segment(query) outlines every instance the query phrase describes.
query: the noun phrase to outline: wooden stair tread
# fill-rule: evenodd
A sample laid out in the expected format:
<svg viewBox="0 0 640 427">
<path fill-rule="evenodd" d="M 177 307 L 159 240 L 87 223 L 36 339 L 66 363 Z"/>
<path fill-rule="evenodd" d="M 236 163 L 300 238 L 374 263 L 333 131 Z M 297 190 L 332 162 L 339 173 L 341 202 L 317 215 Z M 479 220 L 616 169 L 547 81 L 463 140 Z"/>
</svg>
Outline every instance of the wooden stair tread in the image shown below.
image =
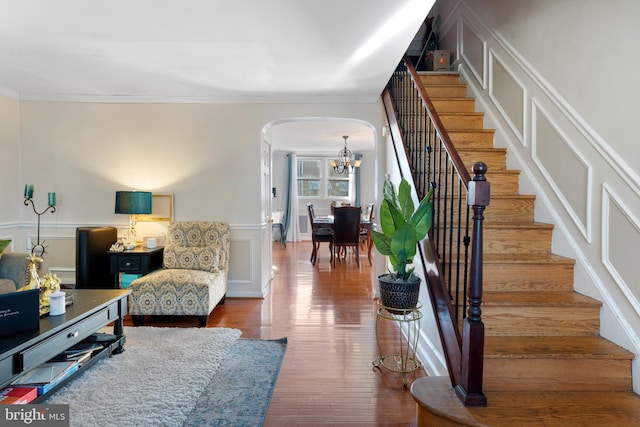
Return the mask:
<svg viewBox="0 0 640 427">
<path fill-rule="evenodd" d="M 505 221 L 501 219 L 496 219 L 490 218 L 485 220 L 483 227 L 486 230 L 531 230 L 533 229 L 542 231 L 547 230 L 551 230 L 555 227 L 551 224 L 534 222 L 528 221 Z M 457 218 L 452 222 L 453 226 L 458 224 Z M 511 254 L 507 253 L 504 255 L 508 256 Z M 490 254 L 488 251 L 485 256 Z"/>
<path fill-rule="evenodd" d="M 484 116 L 484 112 L 443 112 L 441 113 L 437 113 L 441 116 Z"/>
<path fill-rule="evenodd" d="M 595 427 L 607 426 L 628 427 L 640 425 L 640 396 L 630 391 L 590 391 L 578 392 L 568 391 L 554 392 L 550 391 L 532 392 L 485 392 L 489 405 L 486 407 L 464 407 L 458 400 L 448 377 L 425 377 L 417 380 L 411 385 L 411 392 L 419 405 L 418 416 L 426 420 L 431 413 L 435 416 L 428 421 L 445 420 L 449 423 L 428 425 L 495 427 L 527 427 L 531 426 L 560 427 L 572 426 Z"/>
<path fill-rule="evenodd" d="M 524 222 L 510 221 L 504 221 L 491 221 L 483 223 L 483 227 L 485 230 L 490 229 L 529 229 L 548 230 L 554 228 L 553 224 L 522 221 Z"/>
<path fill-rule="evenodd" d="M 591 358 L 621 359 L 630 360 L 634 358 L 633 353 L 599 336 L 577 336 L 573 337 L 561 336 L 486 336 L 485 341 L 485 358 L 537 358 L 544 357 L 552 359 L 571 358 L 582 359 L 586 357 Z"/>
<path fill-rule="evenodd" d="M 564 264 L 575 265 L 575 259 L 570 258 L 550 253 L 529 253 L 495 254 L 490 253 L 483 255 L 483 260 L 484 264 Z"/>
<path fill-rule="evenodd" d="M 554 307 L 576 307 L 581 306 L 586 307 L 601 306 L 602 302 L 573 291 L 539 292 L 534 291 L 500 292 L 489 291 L 484 293 L 483 300 L 485 307 L 510 306 L 514 305 Z"/>
</svg>

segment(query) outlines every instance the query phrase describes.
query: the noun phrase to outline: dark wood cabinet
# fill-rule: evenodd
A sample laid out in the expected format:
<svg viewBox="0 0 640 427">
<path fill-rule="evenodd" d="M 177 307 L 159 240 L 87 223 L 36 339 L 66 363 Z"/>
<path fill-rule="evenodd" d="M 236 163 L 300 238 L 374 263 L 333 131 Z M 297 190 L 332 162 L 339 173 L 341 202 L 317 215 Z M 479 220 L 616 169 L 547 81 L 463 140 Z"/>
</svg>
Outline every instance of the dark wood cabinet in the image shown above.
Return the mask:
<svg viewBox="0 0 640 427">
<path fill-rule="evenodd" d="M 133 274 L 147 274 L 162 267 L 163 259 L 163 247 L 151 249 L 140 247 L 134 249 L 120 252 L 109 251 L 110 263 L 110 271 L 114 276 L 114 285 L 119 288 L 120 278 L 120 273 Z"/>
</svg>

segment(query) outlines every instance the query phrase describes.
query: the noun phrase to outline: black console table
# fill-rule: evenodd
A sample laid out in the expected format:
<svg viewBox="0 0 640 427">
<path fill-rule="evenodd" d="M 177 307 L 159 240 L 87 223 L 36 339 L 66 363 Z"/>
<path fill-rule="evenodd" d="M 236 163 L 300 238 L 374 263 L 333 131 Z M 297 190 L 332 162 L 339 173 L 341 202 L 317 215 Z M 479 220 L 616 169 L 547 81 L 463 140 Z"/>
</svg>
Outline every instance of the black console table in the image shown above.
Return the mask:
<svg viewBox="0 0 640 427">
<path fill-rule="evenodd" d="M 110 259 L 110 271 L 114 276 L 114 284 L 117 289 L 120 285 L 120 273 L 135 274 L 147 274 L 154 270 L 161 268 L 163 261 L 163 247 L 150 249 L 139 246 L 134 249 L 118 252 L 112 251 L 108 252 Z"/>
<path fill-rule="evenodd" d="M 40 326 L 38 330 L 24 332 L 0 338 L 0 388 L 9 384 L 23 374 L 47 361 L 90 336 L 98 330 L 113 323 L 115 339 L 102 350 L 96 354 L 75 373 L 48 392 L 38 397 L 32 404 L 41 401 L 75 376 L 103 357 L 123 351 L 125 340 L 123 329 L 123 318 L 127 312 L 127 297 L 131 291 L 125 290 L 111 290 L 84 289 L 80 290 L 64 290 L 74 296 L 74 303 L 66 308 L 66 313 L 58 316 L 47 316 L 40 319 Z"/>
</svg>

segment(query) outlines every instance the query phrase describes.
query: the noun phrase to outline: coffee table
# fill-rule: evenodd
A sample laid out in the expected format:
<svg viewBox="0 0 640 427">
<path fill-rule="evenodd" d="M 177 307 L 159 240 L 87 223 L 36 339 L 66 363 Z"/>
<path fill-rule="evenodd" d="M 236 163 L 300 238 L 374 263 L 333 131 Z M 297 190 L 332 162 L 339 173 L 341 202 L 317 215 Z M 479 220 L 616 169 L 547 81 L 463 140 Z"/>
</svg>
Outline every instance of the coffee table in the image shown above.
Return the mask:
<svg viewBox="0 0 640 427">
<path fill-rule="evenodd" d="M 9 384 L 21 375 L 33 368 L 49 360 L 70 347 L 84 340 L 98 330 L 113 323 L 115 340 L 108 343 L 106 347 L 81 366 L 78 371 L 45 394 L 41 395 L 34 403 L 41 401 L 75 376 L 102 358 L 124 350 L 125 337 L 123 331 L 123 318 L 127 312 L 127 297 L 131 291 L 116 289 L 81 289 L 83 290 L 64 290 L 73 295 L 74 301 L 72 305 L 66 307 L 66 313 L 58 316 L 46 316 L 41 318 L 39 330 L 29 331 L 0 338 L 0 388 Z"/>
</svg>

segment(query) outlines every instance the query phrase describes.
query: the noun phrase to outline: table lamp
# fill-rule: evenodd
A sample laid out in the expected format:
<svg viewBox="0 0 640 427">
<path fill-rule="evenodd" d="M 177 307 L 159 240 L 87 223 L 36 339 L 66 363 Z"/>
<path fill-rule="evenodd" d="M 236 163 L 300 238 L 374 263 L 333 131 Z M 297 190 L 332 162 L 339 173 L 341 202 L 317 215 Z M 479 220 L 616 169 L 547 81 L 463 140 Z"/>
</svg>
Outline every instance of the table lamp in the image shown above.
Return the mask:
<svg viewBox="0 0 640 427">
<path fill-rule="evenodd" d="M 128 250 L 135 248 L 137 244 L 136 233 L 135 227 L 136 223 L 135 214 L 150 214 L 152 211 L 152 192 L 134 191 L 116 191 L 115 213 L 122 214 L 130 214 L 128 235 L 124 241 L 124 248 Z"/>
</svg>

